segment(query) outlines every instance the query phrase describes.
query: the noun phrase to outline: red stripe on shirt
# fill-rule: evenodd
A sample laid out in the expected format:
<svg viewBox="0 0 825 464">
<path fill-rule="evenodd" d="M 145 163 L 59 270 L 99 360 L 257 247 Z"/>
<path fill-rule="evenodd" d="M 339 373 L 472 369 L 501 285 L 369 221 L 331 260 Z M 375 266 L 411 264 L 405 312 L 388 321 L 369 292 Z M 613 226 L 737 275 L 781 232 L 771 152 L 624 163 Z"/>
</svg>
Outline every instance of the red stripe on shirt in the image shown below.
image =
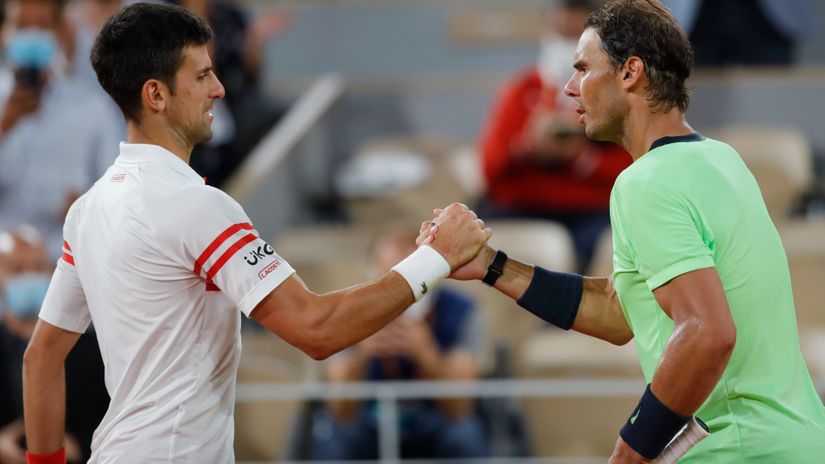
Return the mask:
<svg viewBox="0 0 825 464">
<path fill-rule="evenodd" d="M 208 280 L 212 280 L 217 273 L 230 258 L 240 249 L 257 238 L 257 236 L 253 234 L 248 234 L 237 241 L 223 253 L 220 257 L 208 271 L 207 276 Z"/>
<path fill-rule="evenodd" d="M 209 280 L 206 284 L 206 291 L 209 292 L 220 291 L 219 287 L 217 285 L 210 281 Z"/>
<path fill-rule="evenodd" d="M 75 264 L 73 257 L 67 253 L 63 253 L 62 258 L 63 260 L 72 265 L 76 265 Z"/>
<path fill-rule="evenodd" d="M 69 251 L 71 251 L 71 248 L 68 243 L 64 240 L 64 247 Z"/>
<path fill-rule="evenodd" d="M 205 263 L 214 252 L 218 248 L 230 237 L 238 231 L 243 229 L 252 231 L 253 227 L 250 223 L 238 223 L 229 227 L 216 237 L 198 258 L 195 263 L 194 272 L 196 275 L 200 275 L 202 268 Z"/>
</svg>

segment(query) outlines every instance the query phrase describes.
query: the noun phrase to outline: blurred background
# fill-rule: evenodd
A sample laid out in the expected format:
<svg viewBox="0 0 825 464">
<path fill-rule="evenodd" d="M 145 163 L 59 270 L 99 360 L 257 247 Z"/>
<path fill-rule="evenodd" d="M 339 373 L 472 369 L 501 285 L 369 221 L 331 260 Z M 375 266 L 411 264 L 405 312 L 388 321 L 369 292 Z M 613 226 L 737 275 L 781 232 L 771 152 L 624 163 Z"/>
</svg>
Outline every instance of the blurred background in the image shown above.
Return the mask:
<svg viewBox="0 0 825 464">
<path fill-rule="evenodd" d="M 214 140 L 196 148 L 191 166 L 242 204 L 260 232 L 317 293 L 356 283 L 389 268 L 412 247 L 410 234 L 438 207 L 457 201 L 473 206 L 494 230 L 492 242 L 512 256 L 557 270 L 607 276 L 613 271 L 607 204 L 613 180 L 632 160 L 618 147 L 586 141 L 561 89 L 571 74 L 572 54 L 588 13 L 599 0 L 175 0 L 208 20 L 216 33 L 211 52 L 228 97 L 215 109 Z M 236 412 L 236 457 L 239 462 L 338 460 L 431 462 L 452 459 L 497 462 L 604 462 L 644 385 L 632 343 L 620 347 L 553 329 L 480 283 L 451 283 L 382 333 L 327 361 L 318 363 L 246 320 Z M 117 0 L 2 0 L 2 62 L 0 74 L 0 379 L 0 464 L 21 462 L 20 360 L 61 245 L 61 228 L 67 207 L 112 163 L 126 130 L 121 116 L 98 85 L 87 59 L 96 30 L 124 2 Z M 825 2 L 810 0 L 666 0 L 697 50 L 688 120 L 697 131 L 735 146 L 755 175 L 786 248 L 792 276 L 802 348 L 821 395 L 825 393 L 825 28 Z M 69 370 L 68 430 L 74 441 L 73 462 L 84 462 L 91 434 L 107 403 L 93 330 L 73 354 L 78 367 Z"/>
</svg>

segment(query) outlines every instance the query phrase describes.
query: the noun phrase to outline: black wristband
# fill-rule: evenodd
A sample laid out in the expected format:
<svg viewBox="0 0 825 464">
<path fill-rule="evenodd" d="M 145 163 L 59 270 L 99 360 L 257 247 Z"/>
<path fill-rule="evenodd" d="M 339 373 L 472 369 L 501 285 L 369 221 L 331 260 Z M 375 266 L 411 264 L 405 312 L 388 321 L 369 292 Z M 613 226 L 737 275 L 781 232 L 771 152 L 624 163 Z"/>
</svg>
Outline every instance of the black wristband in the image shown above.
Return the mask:
<svg viewBox="0 0 825 464">
<path fill-rule="evenodd" d="M 489 266 L 487 272 L 484 277 L 482 281 L 489 286 L 493 286 L 498 279 L 502 274 L 504 265 L 508 257 L 502 250 L 498 250 L 493 260 Z"/>
<path fill-rule="evenodd" d="M 535 265 L 532 279 L 527 289 L 517 303 L 540 318 L 568 331 L 572 326 L 577 314 L 583 291 L 583 277 L 577 274 L 554 272 Z"/>
<path fill-rule="evenodd" d="M 632 448 L 647 459 L 654 459 L 659 456 L 667 445 L 673 438 L 685 425 L 691 419 L 687 416 L 681 416 L 667 407 L 652 393 L 649 383 L 638 405 L 631 416 L 621 430 L 620 435 L 625 442 Z"/>
</svg>

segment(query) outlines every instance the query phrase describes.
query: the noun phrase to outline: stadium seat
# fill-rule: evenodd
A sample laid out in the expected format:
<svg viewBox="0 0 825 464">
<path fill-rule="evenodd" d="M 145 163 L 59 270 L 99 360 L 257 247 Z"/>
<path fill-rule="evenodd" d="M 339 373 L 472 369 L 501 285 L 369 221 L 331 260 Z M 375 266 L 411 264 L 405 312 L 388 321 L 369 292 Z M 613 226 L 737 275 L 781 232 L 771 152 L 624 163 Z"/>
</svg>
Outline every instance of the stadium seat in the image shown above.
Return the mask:
<svg viewBox="0 0 825 464">
<path fill-rule="evenodd" d="M 813 378 L 825 379 L 825 305 L 825 234 L 825 220 L 818 220 L 796 220 L 783 223 L 779 229 L 787 255 L 791 275 L 801 346 Z"/>
<path fill-rule="evenodd" d="M 768 209 L 775 222 L 784 220 L 801 195 L 809 188 L 813 179 L 813 163 L 811 146 L 806 136 L 797 129 L 780 126 L 732 125 L 704 133 L 709 137 L 726 142 L 738 151 L 758 182 Z"/>
<path fill-rule="evenodd" d="M 612 229 L 608 226 L 599 238 L 588 268 L 585 274 L 589 276 L 600 277 L 605 277 L 612 276 L 613 270 L 613 257 L 612 234 Z"/>
<path fill-rule="evenodd" d="M 239 461 L 272 461 L 284 458 L 290 443 L 292 425 L 302 405 L 302 401 L 290 400 L 288 401 L 271 401 L 237 402 L 235 409 L 235 444 L 236 456 Z M 319 376 L 319 365 L 306 355 L 279 338 L 265 331 L 244 331 L 242 335 L 243 348 L 238 374 L 238 385 L 257 384 L 298 383 Z"/>
</svg>

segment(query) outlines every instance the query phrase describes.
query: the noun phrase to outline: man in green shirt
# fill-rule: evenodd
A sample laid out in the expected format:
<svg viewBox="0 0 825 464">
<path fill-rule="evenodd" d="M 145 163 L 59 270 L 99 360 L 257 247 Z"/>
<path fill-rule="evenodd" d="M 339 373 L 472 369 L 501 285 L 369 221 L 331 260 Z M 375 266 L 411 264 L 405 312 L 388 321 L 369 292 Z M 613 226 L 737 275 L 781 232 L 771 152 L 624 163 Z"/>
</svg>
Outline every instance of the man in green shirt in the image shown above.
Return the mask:
<svg viewBox="0 0 825 464">
<path fill-rule="evenodd" d="M 818 398 L 800 352 L 788 266 L 780 238 L 769 217 L 757 184 L 739 156 L 729 145 L 699 136 L 684 120 L 690 94 L 684 85 L 692 65 L 692 47 L 668 10 L 655 0 L 614 0 L 592 14 L 574 57 L 575 73 L 565 87 L 566 94 L 574 99 L 587 135 L 596 140 L 618 142 L 632 155 L 634 163 L 617 178 L 611 198 L 614 256 L 614 280 L 551 272 L 513 260 L 487 247 L 475 259 L 452 275 L 458 279 L 482 279 L 546 321 L 618 344 L 635 339 L 648 387 L 621 432 L 609 463 L 645 463 L 655 458 L 693 414 L 708 423 L 712 434 L 689 452 L 681 463 L 796 463 L 825 462 L 825 408 Z M 437 233 L 438 227 L 425 222 L 420 240 Z"/>
</svg>

